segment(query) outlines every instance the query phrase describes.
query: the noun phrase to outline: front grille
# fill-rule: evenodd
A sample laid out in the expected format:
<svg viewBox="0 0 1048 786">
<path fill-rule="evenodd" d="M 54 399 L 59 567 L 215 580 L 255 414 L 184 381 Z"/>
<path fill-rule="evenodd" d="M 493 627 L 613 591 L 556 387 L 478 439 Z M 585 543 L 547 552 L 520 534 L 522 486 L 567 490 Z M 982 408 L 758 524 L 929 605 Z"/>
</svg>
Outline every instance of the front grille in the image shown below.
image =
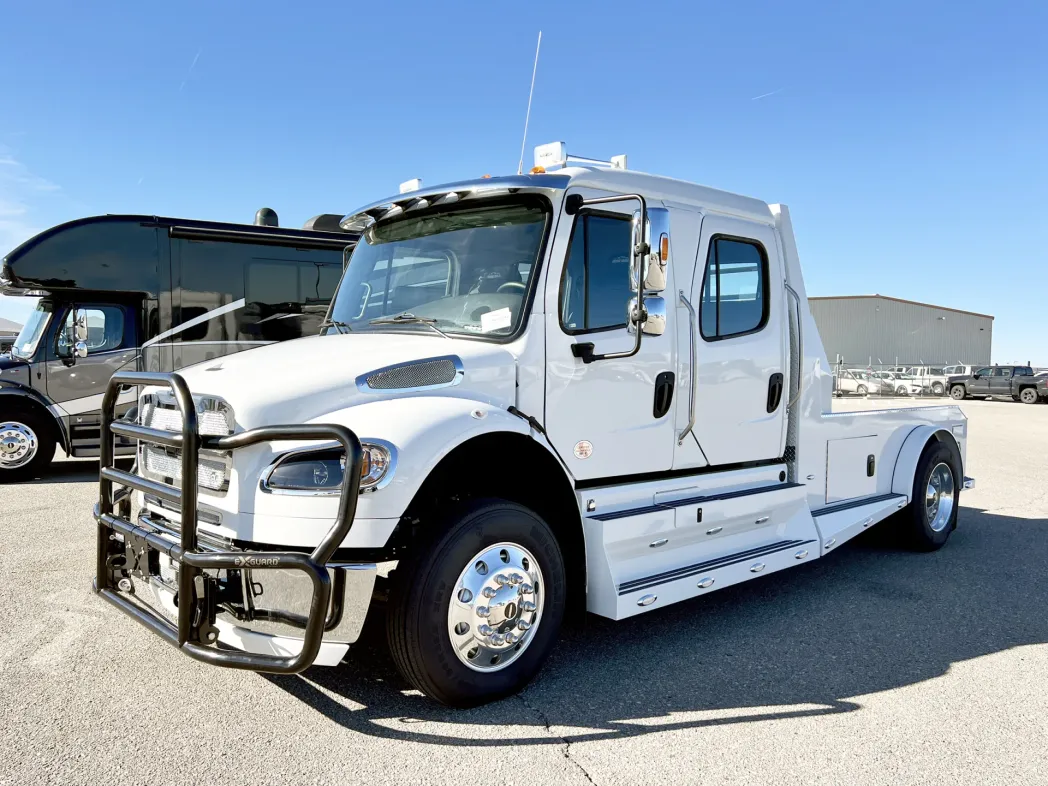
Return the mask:
<svg viewBox="0 0 1048 786">
<path fill-rule="evenodd" d="M 152 445 L 139 446 L 139 471 L 147 478 L 177 486 L 182 485 L 181 450 Z M 160 392 L 143 395 L 139 408 L 141 424 L 148 427 L 179 433 L 183 426 L 183 419 L 171 393 Z M 232 409 L 225 401 L 212 397 L 194 397 L 199 433 L 203 436 L 225 436 L 233 433 L 235 420 Z M 231 452 L 225 451 L 200 450 L 197 477 L 201 489 L 224 494 L 228 490 L 231 474 Z"/>
<path fill-rule="evenodd" d="M 459 372 L 454 358 L 441 358 L 432 360 L 406 364 L 377 371 L 365 377 L 367 387 L 374 390 L 382 390 L 429 387 L 439 385 L 450 385 L 455 381 Z"/>
</svg>

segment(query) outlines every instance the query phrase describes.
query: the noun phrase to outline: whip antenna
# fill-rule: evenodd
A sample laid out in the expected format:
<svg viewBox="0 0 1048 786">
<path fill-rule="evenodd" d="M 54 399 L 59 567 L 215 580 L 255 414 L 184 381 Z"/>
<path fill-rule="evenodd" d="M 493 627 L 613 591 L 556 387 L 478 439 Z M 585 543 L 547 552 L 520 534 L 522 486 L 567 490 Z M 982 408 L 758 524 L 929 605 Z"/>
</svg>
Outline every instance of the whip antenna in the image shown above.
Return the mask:
<svg viewBox="0 0 1048 786">
<path fill-rule="evenodd" d="M 524 137 L 522 141 L 520 160 L 518 166 L 518 175 L 522 174 L 528 126 L 530 118 L 530 110 L 532 102 L 533 93 L 538 60 L 541 43 L 542 32 L 539 30 L 534 62 L 526 116 L 524 131 Z"/>
</svg>

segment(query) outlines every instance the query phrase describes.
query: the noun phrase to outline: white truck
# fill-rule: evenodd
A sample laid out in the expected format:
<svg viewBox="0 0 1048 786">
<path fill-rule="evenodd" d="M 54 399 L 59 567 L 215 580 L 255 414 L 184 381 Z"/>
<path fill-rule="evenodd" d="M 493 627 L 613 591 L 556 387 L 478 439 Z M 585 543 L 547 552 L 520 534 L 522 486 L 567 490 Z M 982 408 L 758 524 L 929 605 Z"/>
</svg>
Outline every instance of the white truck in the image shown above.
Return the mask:
<svg viewBox="0 0 1048 786">
<path fill-rule="evenodd" d="M 965 466 L 966 418 L 956 406 L 833 414 L 831 372 L 807 300 L 787 207 L 624 168 L 624 163 L 574 165 L 560 144 L 544 148 L 532 174 L 478 179 L 401 193 L 346 216 L 342 226 L 361 231 L 321 334 L 218 359 L 172 374 L 118 373 L 105 396 L 95 591 L 194 658 L 221 666 L 287 673 L 342 661 L 374 599 L 383 604 L 391 654 L 407 681 L 441 703 L 467 707 L 516 692 L 534 676 L 553 646 L 567 608 L 619 620 L 821 558 L 884 518 L 917 550 L 938 550 L 955 529 Z M 138 461 L 130 472 L 112 466 L 115 436 L 138 440 Z M 117 421 L 112 410 L 122 386 L 140 386 L 139 406 Z"/>
</svg>

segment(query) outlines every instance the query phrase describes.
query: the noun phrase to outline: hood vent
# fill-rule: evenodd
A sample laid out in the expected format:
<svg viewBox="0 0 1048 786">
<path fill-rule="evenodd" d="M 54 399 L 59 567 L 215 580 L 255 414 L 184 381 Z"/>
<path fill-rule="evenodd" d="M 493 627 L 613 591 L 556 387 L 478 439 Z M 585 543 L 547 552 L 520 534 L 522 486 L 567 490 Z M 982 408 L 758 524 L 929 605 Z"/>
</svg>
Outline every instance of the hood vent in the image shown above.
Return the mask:
<svg viewBox="0 0 1048 786">
<path fill-rule="evenodd" d="M 460 358 L 456 356 L 447 356 L 393 365 L 370 372 L 357 378 L 356 382 L 358 389 L 364 392 L 391 390 L 426 390 L 456 385 L 460 382 L 464 374 L 463 366 Z"/>
</svg>

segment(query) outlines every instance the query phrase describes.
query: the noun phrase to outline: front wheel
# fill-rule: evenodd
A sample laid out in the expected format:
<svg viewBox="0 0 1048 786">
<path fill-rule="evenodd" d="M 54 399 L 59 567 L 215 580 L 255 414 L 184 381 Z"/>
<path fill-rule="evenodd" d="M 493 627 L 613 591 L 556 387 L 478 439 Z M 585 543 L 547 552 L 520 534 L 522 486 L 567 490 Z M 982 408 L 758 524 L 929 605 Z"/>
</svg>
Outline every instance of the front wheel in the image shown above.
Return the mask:
<svg viewBox="0 0 1048 786">
<path fill-rule="evenodd" d="M 895 393 L 901 396 L 907 394 L 907 388 L 901 385 L 896 388 Z"/>
<path fill-rule="evenodd" d="M 934 382 L 932 386 L 932 391 L 933 395 L 938 396 L 943 396 L 945 391 L 944 385 L 938 382 Z"/>
<path fill-rule="evenodd" d="M 1025 404 L 1036 404 L 1038 401 L 1038 395 L 1036 389 L 1032 388 L 1024 388 L 1019 395 L 1019 399 Z"/>
<path fill-rule="evenodd" d="M 965 388 L 961 385 L 955 385 L 951 387 L 950 394 L 951 398 L 955 400 L 962 400 L 966 398 Z"/>
<path fill-rule="evenodd" d="M 56 450 L 56 445 L 51 424 L 44 420 L 42 416 L 30 411 L 16 411 L 9 417 L 0 418 L 0 483 L 15 482 L 31 478 L 37 475 L 51 463 Z"/>
<path fill-rule="evenodd" d="M 859 384 L 856 391 L 858 395 L 862 396 L 866 396 L 868 393 L 868 389 L 865 385 Z"/>
<path fill-rule="evenodd" d="M 555 535 L 537 514 L 518 504 L 489 498 L 467 504 L 452 515 L 440 535 L 400 562 L 392 578 L 387 619 L 387 635 L 392 656 L 404 679 L 432 698 L 449 706 L 466 707 L 479 705 L 517 692 L 535 676 L 555 643 L 564 614 L 566 598 L 565 565 Z"/>
</svg>

